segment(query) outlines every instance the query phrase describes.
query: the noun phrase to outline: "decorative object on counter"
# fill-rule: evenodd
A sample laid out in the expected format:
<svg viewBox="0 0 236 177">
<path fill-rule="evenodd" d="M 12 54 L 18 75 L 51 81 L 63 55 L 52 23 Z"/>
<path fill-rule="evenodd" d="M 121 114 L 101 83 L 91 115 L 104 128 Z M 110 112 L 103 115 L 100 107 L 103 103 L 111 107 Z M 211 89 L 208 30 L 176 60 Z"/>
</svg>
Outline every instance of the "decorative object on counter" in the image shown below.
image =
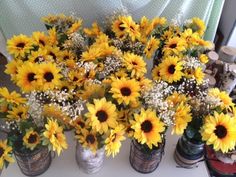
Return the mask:
<svg viewBox="0 0 236 177">
<path fill-rule="evenodd" d="M 41 146 L 43 147 L 39 147 L 39 148 L 32 151 L 24 152 L 18 152 L 16 149 L 14 152 L 15 157 L 19 167 L 22 173 L 27 176 L 37 176 L 45 172 L 49 167 L 51 163 L 51 153 L 48 149 L 47 147 Z"/>
<path fill-rule="evenodd" d="M 89 149 L 87 149 L 81 146 L 80 143 L 77 142 L 76 149 L 76 160 L 78 164 L 78 165 L 85 173 L 92 174 L 97 172 L 102 168 L 104 159 L 105 157 L 105 151 L 104 147 L 97 150 L 95 153 Z"/>
<path fill-rule="evenodd" d="M 220 60 L 221 60 L 227 63 L 235 63 L 236 61 L 236 49 L 235 47 L 227 46 L 222 46 L 219 52 L 219 56 Z"/>
<path fill-rule="evenodd" d="M 180 139 L 178 141 L 175 152 L 174 156 L 175 160 L 181 167 L 188 168 L 192 168 L 197 167 L 198 163 L 202 160 L 204 159 L 204 143 L 200 141 L 194 141 L 194 139 L 189 138 L 185 132 Z"/>
<path fill-rule="evenodd" d="M 215 152 L 211 147 L 207 146 L 206 149 L 206 163 L 209 169 L 209 171 L 212 176 L 223 177 L 231 177 L 235 176 L 236 172 L 236 165 L 235 152 L 227 153 L 226 154 L 221 152 Z"/>
<path fill-rule="evenodd" d="M 130 158 L 129 156 L 131 166 L 137 171 L 141 173 L 150 173 L 154 171 L 159 165 L 162 159 L 162 157 L 164 154 L 164 150 L 165 144 L 164 142 L 160 144 L 157 148 L 154 148 L 151 150 L 143 145 L 134 140 L 131 141 L 130 154 Z"/>
</svg>

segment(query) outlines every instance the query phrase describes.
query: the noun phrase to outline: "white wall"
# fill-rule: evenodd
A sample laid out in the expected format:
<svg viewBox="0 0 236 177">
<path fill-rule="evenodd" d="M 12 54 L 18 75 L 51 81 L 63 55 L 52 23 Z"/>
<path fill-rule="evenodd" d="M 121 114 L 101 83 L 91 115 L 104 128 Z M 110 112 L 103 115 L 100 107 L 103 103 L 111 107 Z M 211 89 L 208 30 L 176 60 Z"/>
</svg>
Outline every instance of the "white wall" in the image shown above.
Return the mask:
<svg viewBox="0 0 236 177">
<path fill-rule="evenodd" d="M 225 0 L 225 2 L 222 14 L 219 25 L 219 29 L 220 29 L 224 36 L 224 39 L 222 45 L 225 45 L 226 43 L 233 26 L 236 19 L 236 0 Z"/>
</svg>

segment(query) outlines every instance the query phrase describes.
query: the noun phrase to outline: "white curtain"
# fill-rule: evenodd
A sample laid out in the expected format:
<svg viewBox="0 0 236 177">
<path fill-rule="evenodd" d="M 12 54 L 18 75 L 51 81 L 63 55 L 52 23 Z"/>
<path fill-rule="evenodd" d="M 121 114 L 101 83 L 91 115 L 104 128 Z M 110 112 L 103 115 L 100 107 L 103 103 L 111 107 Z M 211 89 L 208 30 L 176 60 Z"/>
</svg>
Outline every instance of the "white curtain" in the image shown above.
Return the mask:
<svg viewBox="0 0 236 177">
<path fill-rule="evenodd" d="M 67 15 L 73 13 L 78 16 L 81 16 L 84 20 L 84 25 L 87 26 L 91 24 L 94 20 L 101 22 L 104 18 L 106 16 L 118 9 L 125 8 L 137 19 L 143 16 L 151 18 L 155 16 L 164 16 L 168 18 L 168 20 L 175 18 L 177 14 L 182 13 L 182 20 L 188 19 L 196 16 L 204 20 L 208 27 L 205 38 L 209 40 L 213 40 L 219 20 L 224 1 L 225 0 L 0 0 L 0 28 L 6 39 L 11 37 L 15 34 L 30 34 L 34 31 L 41 31 L 46 29 L 40 20 L 41 17 L 50 14 L 48 13 L 54 14 L 63 13 Z"/>
</svg>

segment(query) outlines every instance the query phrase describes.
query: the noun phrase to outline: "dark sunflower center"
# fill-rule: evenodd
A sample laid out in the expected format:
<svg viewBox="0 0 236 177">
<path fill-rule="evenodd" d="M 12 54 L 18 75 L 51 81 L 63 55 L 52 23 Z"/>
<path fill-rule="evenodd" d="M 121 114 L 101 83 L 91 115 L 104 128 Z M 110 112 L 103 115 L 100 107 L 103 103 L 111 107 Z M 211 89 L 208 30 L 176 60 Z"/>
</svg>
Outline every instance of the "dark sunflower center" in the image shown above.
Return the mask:
<svg viewBox="0 0 236 177">
<path fill-rule="evenodd" d="M 214 131 L 215 135 L 219 138 L 221 139 L 225 137 L 227 134 L 227 129 L 223 126 L 221 125 L 217 125 L 215 130 Z"/>
<path fill-rule="evenodd" d="M 126 87 L 122 87 L 124 88 L 121 88 L 121 94 L 124 96 L 130 96 L 131 95 L 131 91 L 130 88 Z"/>
<path fill-rule="evenodd" d="M 80 121 L 77 123 L 81 128 L 84 128 L 85 127 L 85 123 Z"/>
<path fill-rule="evenodd" d="M 23 114 L 23 112 L 19 112 L 17 115 L 21 118 Z"/>
<path fill-rule="evenodd" d="M 52 52 L 51 52 L 48 54 L 52 56 L 55 61 L 56 59 L 56 55 Z"/>
<path fill-rule="evenodd" d="M 25 47 L 25 43 L 21 42 L 22 43 L 18 43 L 16 46 L 19 48 L 24 48 Z"/>
<path fill-rule="evenodd" d="M 0 149 L 0 159 L 4 153 L 4 150 L 1 146 Z"/>
<path fill-rule="evenodd" d="M 92 144 L 95 142 L 95 138 L 94 135 L 90 134 L 86 136 L 86 142 Z"/>
<path fill-rule="evenodd" d="M 102 110 L 98 110 L 100 111 L 97 111 L 96 115 L 99 121 L 101 122 L 105 122 L 108 118 L 108 116 L 106 112 Z"/>
<path fill-rule="evenodd" d="M 50 72 L 46 72 L 44 75 L 44 79 L 48 82 L 50 82 L 54 79 L 54 75 Z"/>
<path fill-rule="evenodd" d="M 63 91 L 67 93 L 69 90 L 70 89 L 66 86 L 64 86 L 60 89 Z"/>
<path fill-rule="evenodd" d="M 172 48 L 172 49 L 177 47 L 177 44 L 173 43 L 175 44 L 172 44 L 168 47 Z"/>
<path fill-rule="evenodd" d="M 133 65 L 137 65 L 137 63 L 136 62 L 132 62 Z"/>
<path fill-rule="evenodd" d="M 27 78 L 29 82 L 31 82 L 37 79 L 33 78 L 35 77 L 35 74 L 33 73 L 28 73 Z"/>
<path fill-rule="evenodd" d="M 75 77 L 74 76 L 73 81 L 78 81 L 78 79 L 79 78 Z"/>
<path fill-rule="evenodd" d="M 122 23 L 120 23 L 119 26 L 119 28 L 121 31 L 125 30 L 125 27 L 120 26 L 124 24 Z"/>
<path fill-rule="evenodd" d="M 171 64 L 173 65 L 171 65 L 168 67 L 168 71 L 170 74 L 174 74 L 175 70 L 175 65 Z"/>
<path fill-rule="evenodd" d="M 39 62 L 41 57 L 39 56 L 35 58 L 34 61 L 35 63 Z"/>
<path fill-rule="evenodd" d="M 28 143 L 32 144 L 36 142 L 37 140 L 37 135 L 35 134 L 31 134 L 28 139 Z"/>
<path fill-rule="evenodd" d="M 150 132 L 151 131 L 153 126 L 152 127 L 152 123 L 148 120 L 145 120 L 141 125 L 141 129 L 146 133 Z"/>
<path fill-rule="evenodd" d="M 65 60 L 69 59 L 69 58 L 68 54 L 67 56 L 64 56 L 63 59 Z"/>
<path fill-rule="evenodd" d="M 45 42 L 44 41 L 40 39 L 39 42 L 41 44 L 44 46 L 45 46 Z"/>
</svg>

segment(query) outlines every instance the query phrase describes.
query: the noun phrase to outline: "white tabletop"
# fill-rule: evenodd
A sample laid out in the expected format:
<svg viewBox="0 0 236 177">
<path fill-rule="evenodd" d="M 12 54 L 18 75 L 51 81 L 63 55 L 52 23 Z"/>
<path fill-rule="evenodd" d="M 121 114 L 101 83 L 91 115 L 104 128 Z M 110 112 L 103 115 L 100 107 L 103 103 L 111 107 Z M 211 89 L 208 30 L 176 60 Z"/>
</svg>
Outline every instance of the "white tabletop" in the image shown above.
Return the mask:
<svg viewBox="0 0 236 177">
<path fill-rule="evenodd" d="M 114 159 L 110 157 L 105 159 L 104 165 L 102 169 L 98 173 L 89 175 L 80 170 L 76 163 L 75 156 L 75 141 L 73 141 L 73 132 L 67 132 L 66 135 L 68 138 L 69 148 L 63 152 L 61 156 L 57 157 L 53 160 L 49 169 L 43 174 L 39 177 L 85 177 L 89 176 L 100 177 L 137 177 L 141 176 L 156 177 L 209 177 L 206 167 L 204 162 L 200 163 L 198 167 L 199 168 L 189 169 L 178 168 L 174 160 L 173 155 L 178 137 L 170 135 L 170 130 L 167 133 L 167 141 L 165 149 L 165 153 L 160 165 L 153 173 L 147 174 L 141 174 L 135 171 L 131 166 L 129 162 L 130 141 L 126 141 L 123 145 L 120 152 Z M 8 168 L 3 171 L 1 177 L 25 177 L 21 172 L 19 168 L 15 162 L 14 164 L 10 164 Z"/>
</svg>

